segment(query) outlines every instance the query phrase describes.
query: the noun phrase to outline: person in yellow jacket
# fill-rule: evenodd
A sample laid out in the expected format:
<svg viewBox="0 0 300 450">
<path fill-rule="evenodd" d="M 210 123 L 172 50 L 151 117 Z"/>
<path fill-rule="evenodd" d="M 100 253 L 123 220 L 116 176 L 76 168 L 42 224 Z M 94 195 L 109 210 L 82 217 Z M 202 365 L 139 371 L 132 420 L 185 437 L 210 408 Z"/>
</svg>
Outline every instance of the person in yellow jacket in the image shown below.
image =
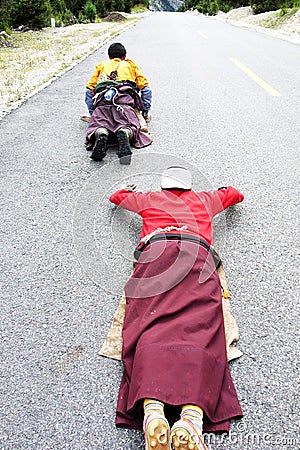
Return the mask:
<svg viewBox="0 0 300 450">
<path fill-rule="evenodd" d="M 86 92 L 85 101 L 90 115 L 92 115 L 94 109 L 93 102 L 94 89 L 97 84 L 102 81 L 112 80 L 115 81 L 131 81 L 135 83 L 140 90 L 144 108 L 142 113 L 147 123 L 150 119 L 150 111 L 152 100 L 152 91 L 149 85 L 147 78 L 142 74 L 141 70 L 135 62 L 125 57 L 127 53 L 125 47 L 120 43 L 112 43 L 108 49 L 108 53 L 109 59 L 103 61 L 96 65 L 94 73 L 86 85 Z"/>
</svg>

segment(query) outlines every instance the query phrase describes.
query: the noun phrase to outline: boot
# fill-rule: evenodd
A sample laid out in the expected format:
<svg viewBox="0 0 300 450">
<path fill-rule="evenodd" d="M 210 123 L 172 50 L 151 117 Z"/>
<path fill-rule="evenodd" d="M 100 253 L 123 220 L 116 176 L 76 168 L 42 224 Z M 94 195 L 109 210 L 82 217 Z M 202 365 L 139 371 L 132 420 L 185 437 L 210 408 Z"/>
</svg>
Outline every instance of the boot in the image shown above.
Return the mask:
<svg viewBox="0 0 300 450">
<path fill-rule="evenodd" d="M 92 153 L 90 157 L 94 160 L 96 161 L 100 161 L 106 156 L 107 146 L 108 134 L 106 129 L 104 128 L 98 128 L 95 132 L 95 145 L 94 145 Z"/>
<path fill-rule="evenodd" d="M 128 128 L 122 128 L 118 130 L 117 135 L 118 144 L 119 146 L 117 154 L 119 158 L 120 162 L 120 164 L 125 164 L 129 165 L 131 162 L 131 156 L 132 154 L 130 144 L 130 138 L 131 130 Z"/>
<path fill-rule="evenodd" d="M 151 121 L 151 117 L 150 112 L 149 110 L 143 110 L 142 114 L 144 119 L 146 123 L 149 123 Z"/>
</svg>

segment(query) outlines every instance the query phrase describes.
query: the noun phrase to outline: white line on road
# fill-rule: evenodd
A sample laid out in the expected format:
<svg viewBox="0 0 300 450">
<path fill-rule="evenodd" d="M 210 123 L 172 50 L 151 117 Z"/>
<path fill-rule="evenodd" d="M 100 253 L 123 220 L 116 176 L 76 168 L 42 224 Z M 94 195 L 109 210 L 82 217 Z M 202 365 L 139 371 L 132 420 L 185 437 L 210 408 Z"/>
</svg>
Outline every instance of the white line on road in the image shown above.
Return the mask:
<svg viewBox="0 0 300 450">
<path fill-rule="evenodd" d="M 235 65 L 252 79 L 260 86 L 269 94 L 272 96 L 276 96 L 277 97 L 281 96 L 281 94 L 257 75 L 235 58 L 230 58 L 230 59 Z"/>
<path fill-rule="evenodd" d="M 208 39 L 208 36 L 202 32 L 198 30 L 197 29 L 197 33 L 201 35 L 199 36 L 201 36 L 205 39 Z"/>
</svg>

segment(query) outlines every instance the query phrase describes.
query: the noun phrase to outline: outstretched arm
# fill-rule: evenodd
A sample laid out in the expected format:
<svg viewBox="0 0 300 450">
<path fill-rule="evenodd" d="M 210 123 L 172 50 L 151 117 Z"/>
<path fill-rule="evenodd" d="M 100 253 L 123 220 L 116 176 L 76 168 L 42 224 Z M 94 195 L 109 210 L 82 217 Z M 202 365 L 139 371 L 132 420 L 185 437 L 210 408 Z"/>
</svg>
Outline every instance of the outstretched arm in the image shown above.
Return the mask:
<svg viewBox="0 0 300 450">
<path fill-rule="evenodd" d="M 215 191 L 207 193 L 209 196 L 209 201 L 211 209 L 212 215 L 214 216 L 229 207 L 235 204 L 243 201 L 244 195 L 232 186 L 228 186 L 226 187 L 222 187 Z"/>
<path fill-rule="evenodd" d="M 125 187 L 118 190 L 110 196 L 109 201 L 125 209 L 138 213 L 143 209 L 143 205 L 146 195 L 140 192 L 135 192 L 136 187 L 134 185 L 130 185 Z"/>
<path fill-rule="evenodd" d="M 216 191 L 222 203 L 223 209 L 227 209 L 226 208 L 235 204 L 243 201 L 244 199 L 244 195 L 232 186 L 227 186 L 229 187 L 222 187 L 220 188 Z"/>
</svg>

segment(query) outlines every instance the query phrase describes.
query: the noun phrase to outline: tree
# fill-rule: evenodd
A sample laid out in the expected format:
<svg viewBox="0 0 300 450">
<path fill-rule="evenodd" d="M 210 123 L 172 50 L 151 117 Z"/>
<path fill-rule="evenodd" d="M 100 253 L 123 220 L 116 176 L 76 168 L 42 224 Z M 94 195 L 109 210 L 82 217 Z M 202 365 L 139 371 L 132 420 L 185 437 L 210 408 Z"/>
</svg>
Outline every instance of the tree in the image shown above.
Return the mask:
<svg viewBox="0 0 300 450">
<path fill-rule="evenodd" d="M 0 5 L 0 31 L 4 30 L 5 31 L 9 31 L 11 26 L 11 16 L 12 4 L 12 0 L 1 0 Z"/>
<path fill-rule="evenodd" d="M 107 11 L 106 10 L 105 4 L 104 0 L 94 0 L 94 5 L 95 3 L 97 13 L 100 17 L 104 17 L 105 16 Z"/>
<path fill-rule="evenodd" d="M 50 25 L 51 10 L 51 6 L 48 0 L 13 0 L 12 13 L 12 23 L 14 26 L 23 25 L 28 25 L 30 28 L 37 29 Z"/>
<path fill-rule="evenodd" d="M 132 6 L 133 8 L 133 1 L 131 0 L 125 0 L 125 3 L 124 10 L 126 13 L 130 13 L 131 11 Z"/>
<path fill-rule="evenodd" d="M 97 14 L 96 7 L 92 1 L 91 0 L 87 0 L 86 4 L 84 6 L 84 15 L 88 20 L 90 22 L 94 22 L 96 18 L 96 12 Z"/>
<path fill-rule="evenodd" d="M 104 2 L 106 13 L 113 11 L 113 0 L 104 0 Z"/>
<path fill-rule="evenodd" d="M 67 9 L 66 4 L 64 0 L 50 0 L 51 8 L 52 6 L 52 11 L 56 13 L 64 13 L 66 10 Z"/>
<path fill-rule="evenodd" d="M 191 9 L 196 9 L 200 12 L 206 14 L 214 15 L 220 10 L 226 12 L 230 11 L 231 9 L 238 8 L 244 6 L 249 6 L 249 0 L 184 0 L 184 2 L 177 11 L 185 11 Z M 280 1 L 286 1 L 282 0 Z"/>
<path fill-rule="evenodd" d="M 79 12 L 82 11 L 86 2 L 86 0 L 65 0 L 66 6 L 75 16 L 78 16 Z"/>
<path fill-rule="evenodd" d="M 268 11 L 275 10 L 279 9 L 279 0 L 250 0 L 250 5 L 252 8 L 254 13 L 257 14 Z"/>
<path fill-rule="evenodd" d="M 250 0 L 250 4 L 255 14 L 258 14 L 269 11 L 274 11 L 283 8 L 293 7 L 293 0 Z"/>
<path fill-rule="evenodd" d="M 115 9 L 117 11 L 124 11 L 125 9 L 125 1 L 123 0 L 115 0 L 114 10 Z"/>
</svg>

